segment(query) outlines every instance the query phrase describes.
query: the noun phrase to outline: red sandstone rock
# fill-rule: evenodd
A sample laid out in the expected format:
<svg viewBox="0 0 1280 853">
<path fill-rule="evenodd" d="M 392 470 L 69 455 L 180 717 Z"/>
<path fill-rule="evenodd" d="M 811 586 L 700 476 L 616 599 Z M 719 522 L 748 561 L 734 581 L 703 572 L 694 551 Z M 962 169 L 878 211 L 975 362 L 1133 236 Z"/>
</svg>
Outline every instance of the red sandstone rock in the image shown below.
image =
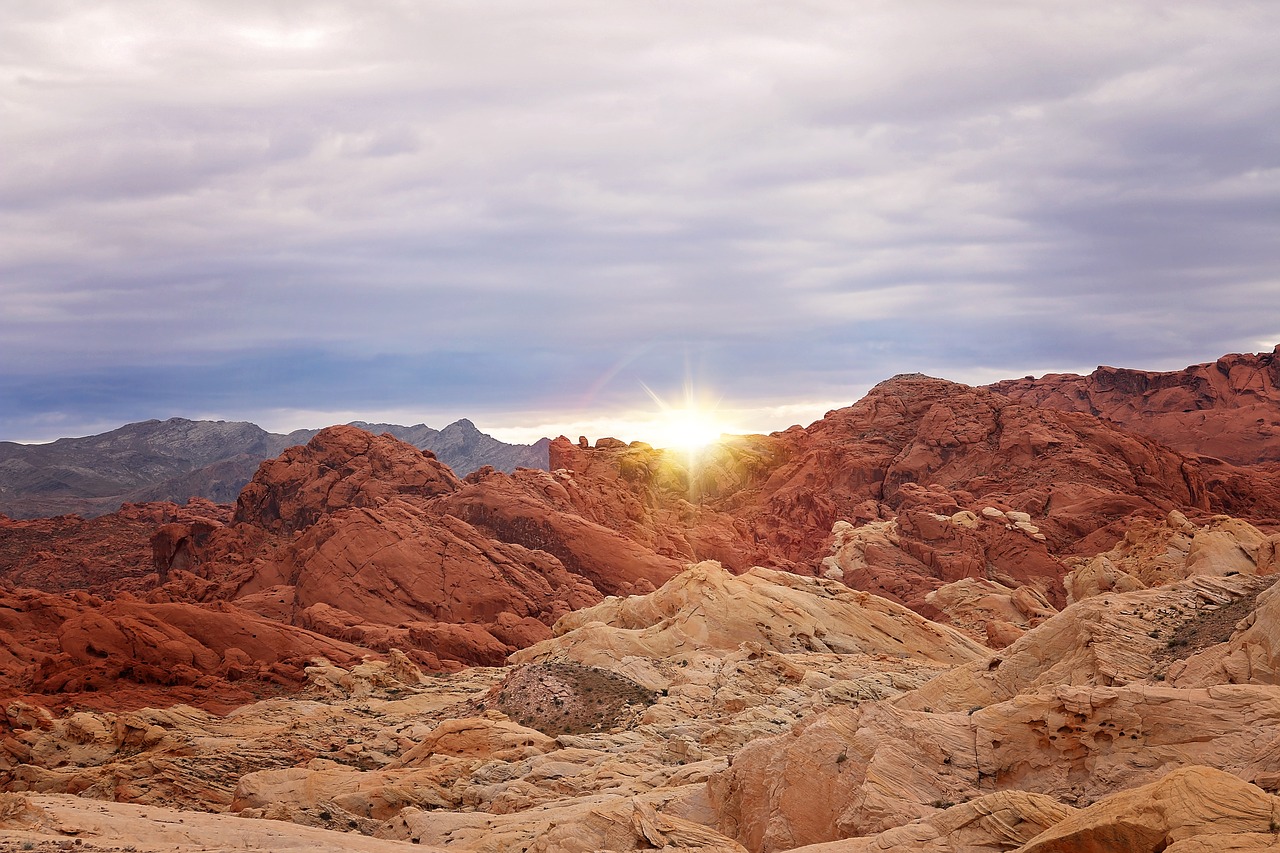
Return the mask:
<svg viewBox="0 0 1280 853">
<path fill-rule="evenodd" d="M 172 527 L 159 531 L 155 543 L 157 561 L 168 557 L 179 579 L 164 589 L 171 598 L 191 594 L 201 600 L 234 600 L 257 613 L 380 650 L 402 648 L 426 667 L 500 663 L 510 651 L 549 636 L 549 626 L 562 614 L 599 601 L 603 594 L 650 590 L 678 572 L 682 563 L 659 555 L 606 526 L 581 518 L 530 470 L 517 478 L 481 471 L 463 483 L 435 459 L 389 436 L 376 437 L 347 426 L 322 430 L 311 443 L 264 464 L 241 496 L 233 523 L 220 530 Z M 185 565 L 211 582 L 202 588 L 177 571 Z"/>
<path fill-rule="evenodd" d="M 229 509 L 195 497 L 185 506 L 168 503 L 126 504 L 116 512 L 86 520 L 74 515 L 16 521 L 0 515 L 0 583 L 55 592 L 74 589 L 86 589 L 99 594 L 113 594 L 125 590 L 138 592 L 154 584 L 146 579 L 156 568 L 148 541 L 158 526 L 168 523 L 215 525 L 229 518 Z"/>
<path fill-rule="evenodd" d="M 354 427 L 338 425 L 321 431 L 307 445 L 291 448 L 275 459 L 264 462 L 238 499 L 234 521 L 281 533 L 299 532 L 315 523 L 328 510 L 352 507 L 377 507 L 398 495 L 428 497 L 453 491 L 461 484 L 448 467 L 438 462 L 430 451 L 421 451 L 388 435 L 376 436 Z"/>
<path fill-rule="evenodd" d="M 1190 366 L 1180 371 L 1158 372 L 1102 367 L 1087 376 L 1056 374 L 1000 382 L 988 387 L 1004 396 L 1043 407 L 1094 414 L 1188 454 L 1203 454 L 1241 465 L 1280 460 L 1280 345 L 1271 353 L 1226 355 L 1214 362 Z"/>
<path fill-rule="evenodd" d="M 680 571 L 685 563 L 679 556 L 666 556 L 604 524 L 589 520 L 574 512 L 571 506 L 548 498 L 547 492 L 554 494 L 559 484 L 544 471 L 522 470 L 514 477 L 492 476 L 467 486 L 433 504 L 433 509 L 465 521 L 499 542 L 512 543 L 552 555 L 569 571 L 585 580 L 603 594 L 631 594 L 639 583 L 646 591 L 657 587 Z"/>
<path fill-rule="evenodd" d="M 635 540 L 686 559 L 714 557 L 736 572 L 757 564 L 817 574 L 835 521 L 860 522 L 903 516 L 904 539 L 890 565 L 926 567 L 903 587 L 901 573 L 891 571 L 845 581 L 914 605 L 939 584 L 961 577 L 1006 574 L 1014 587 L 1035 579 L 1055 604 L 1063 600 L 1057 582 L 1065 571 L 1052 553 L 1134 511 L 1209 510 L 1209 499 L 1196 464 L 1148 439 L 1133 436 L 1093 417 L 1015 403 L 989 391 L 915 375 L 886 380 L 853 406 L 833 412 L 806 429 L 796 427 L 774 435 L 738 437 L 706 452 L 698 463 L 637 443 L 598 442 L 593 449 L 558 438 L 551 446 L 552 476 L 564 489 L 556 495 L 586 517 L 612 526 Z M 936 528 L 920 510 L 980 510 L 988 505 L 1029 513 L 1044 538 Z"/>
<path fill-rule="evenodd" d="M 358 662 L 365 650 L 264 618 L 225 603 L 207 607 L 181 603 L 152 604 L 125 597 L 110 602 L 84 592 L 59 595 L 28 589 L 0 593 L 0 690 L 7 693 L 40 695 L 39 703 L 61 708 L 68 703 L 100 707 L 123 708 L 180 701 L 202 707 L 226 709 L 250 700 L 267 685 L 297 688 L 305 681 L 303 666 L 319 655 L 346 664 Z"/>
</svg>

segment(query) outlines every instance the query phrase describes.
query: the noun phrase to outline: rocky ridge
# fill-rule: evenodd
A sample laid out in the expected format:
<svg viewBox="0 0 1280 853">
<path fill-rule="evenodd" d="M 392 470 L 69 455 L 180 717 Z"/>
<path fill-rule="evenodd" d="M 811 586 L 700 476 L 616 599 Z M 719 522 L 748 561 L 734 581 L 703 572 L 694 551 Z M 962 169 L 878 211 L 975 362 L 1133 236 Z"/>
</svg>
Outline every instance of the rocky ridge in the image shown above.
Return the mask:
<svg viewBox="0 0 1280 853">
<path fill-rule="evenodd" d="M 1206 455 L 1239 465 L 1280 461 L 1280 344 L 1270 353 L 1227 355 L 1213 362 L 1190 366 L 1180 371 L 1154 372 L 1101 366 L 1090 375 L 1057 374 L 1002 381 L 987 387 L 1003 396 L 1042 407 L 1093 414 L 1187 454 Z"/>
</svg>

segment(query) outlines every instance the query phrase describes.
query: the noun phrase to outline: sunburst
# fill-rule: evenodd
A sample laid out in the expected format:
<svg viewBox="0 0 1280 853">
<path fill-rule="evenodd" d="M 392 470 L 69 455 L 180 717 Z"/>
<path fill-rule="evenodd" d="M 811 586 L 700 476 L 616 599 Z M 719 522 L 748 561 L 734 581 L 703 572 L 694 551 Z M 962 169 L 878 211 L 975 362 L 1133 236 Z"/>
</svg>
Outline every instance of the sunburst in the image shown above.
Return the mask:
<svg viewBox="0 0 1280 853">
<path fill-rule="evenodd" d="M 711 404 L 697 394 L 691 384 L 685 384 L 683 405 L 673 405 L 664 400 L 648 386 L 642 386 L 658 406 L 660 417 L 648 442 L 660 448 L 680 451 L 693 455 L 721 441 L 723 436 L 732 430 L 717 416 L 718 400 Z"/>
</svg>

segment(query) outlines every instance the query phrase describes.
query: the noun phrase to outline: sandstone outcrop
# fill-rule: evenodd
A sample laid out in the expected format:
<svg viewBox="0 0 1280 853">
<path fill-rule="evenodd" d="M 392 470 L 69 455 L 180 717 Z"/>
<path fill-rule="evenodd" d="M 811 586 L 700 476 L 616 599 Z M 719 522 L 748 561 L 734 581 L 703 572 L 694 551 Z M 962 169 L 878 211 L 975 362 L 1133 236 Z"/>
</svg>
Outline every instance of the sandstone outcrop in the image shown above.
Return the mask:
<svg viewBox="0 0 1280 853">
<path fill-rule="evenodd" d="M 602 441 L 590 448 L 561 439 L 552 442 L 550 463 L 568 501 L 585 517 L 612 523 L 627 536 L 685 559 L 716 559 L 735 572 L 756 565 L 821 575 L 830 532 L 836 523 L 896 522 L 898 539 L 888 568 L 872 560 L 875 571 L 851 571 L 845 582 L 926 610 L 923 597 L 943 583 L 965 577 L 987 577 L 1014 587 L 1032 583 L 1056 606 L 1065 599 L 1059 582 L 1065 570 L 1053 554 L 1135 511 L 1162 515 L 1175 508 L 1191 512 L 1208 511 L 1210 501 L 1195 463 L 1149 440 L 1131 435 L 1093 417 L 1020 404 L 988 391 L 912 374 L 887 380 L 854 405 L 831 413 L 806 429 L 797 427 L 769 436 L 737 437 L 710 449 L 695 461 L 638 443 Z M 987 506 L 1002 512 L 998 524 L 942 525 L 937 516 L 979 519 Z"/>
<path fill-rule="evenodd" d="M 1027 630 L 1040 624 L 1058 612 L 1037 589 L 1027 586 L 1011 588 L 991 580 L 965 579 L 941 586 L 926 597 L 926 603 L 942 613 L 950 625 L 980 639 L 992 648 L 1003 648 L 1015 641 Z"/>
<path fill-rule="evenodd" d="M 85 853 L 117 853 L 124 850 L 140 853 L 201 853 L 212 850 L 233 850 L 267 853 L 303 849 L 317 853 L 403 853 L 406 846 L 399 842 L 377 839 L 338 829 L 292 825 L 269 821 L 247 821 L 238 816 L 183 811 L 167 808 L 97 801 L 68 795 L 6 795 L 14 798 L 8 806 L 0 800 L 0 844 L 5 850 L 38 851 L 76 850 Z M 443 853 L 438 848 L 413 847 L 423 853 Z M 7 807 L 16 813 L 12 818 L 2 817 Z"/>
<path fill-rule="evenodd" d="M 1051 617 L 989 658 L 960 666 L 900 700 L 907 707 L 940 710 L 959 710 L 985 706 L 1056 685 L 1124 685 L 1164 676 L 1173 662 L 1192 653 L 1187 637 L 1208 621 L 1217 624 L 1217 614 L 1239 600 L 1245 604 L 1241 617 L 1252 608 L 1254 596 L 1273 582 L 1272 578 L 1204 576 L 1160 588 L 1109 594 L 1084 600 Z M 1196 640 L 1199 646 L 1227 639 L 1235 620 L 1217 628 L 1218 637 Z"/>
<path fill-rule="evenodd" d="M 868 593 L 852 590 L 836 582 L 758 568 L 735 576 L 713 561 L 693 565 L 652 594 L 611 599 L 563 617 L 555 624 L 556 637 L 516 653 L 512 658 L 515 663 L 567 657 L 588 665 L 609 666 L 630 657 L 663 659 L 696 651 L 734 651 L 747 643 L 779 653 L 812 652 L 841 654 L 894 655 L 936 663 L 956 664 L 984 657 L 986 650 L 960 633 L 930 621 L 901 606 Z"/>
<path fill-rule="evenodd" d="M 121 591 L 142 592 L 155 585 L 155 563 L 149 542 L 157 528 L 170 523 L 182 527 L 220 524 L 230 518 L 229 508 L 195 498 L 183 506 L 170 503 L 126 504 L 115 512 L 89 519 L 71 516 L 17 520 L 0 516 L 0 584 L 57 592 L 80 589 L 99 595 L 113 595 Z"/>
<path fill-rule="evenodd" d="M 935 814 L 947 804 L 966 801 L 996 790 L 1016 789 L 1041 793 L 1071 805 L 1086 804 L 1115 791 L 1146 784 L 1173 770 L 1198 764 L 1226 769 L 1246 780 L 1274 780 L 1279 764 L 1270 727 L 1280 721 L 1280 694 L 1273 686 L 1238 686 L 1187 691 L 1157 686 L 1054 688 L 984 708 L 944 713 L 906 710 L 884 702 L 829 710 L 805 722 L 795 733 L 753 742 L 737 753 L 731 766 L 711 780 L 712 801 L 720 815 L 718 829 L 753 850 L 776 851 L 843 838 L 875 834 Z"/>
<path fill-rule="evenodd" d="M 1062 820 L 1020 848 L 1021 853 L 1102 853 L 1112 851 L 1163 851 L 1276 849 L 1280 819 L 1280 799 L 1230 774 L 1208 767 L 1190 767 L 1173 771 L 1161 779 L 1141 787 L 1113 795 Z"/>
<path fill-rule="evenodd" d="M 942 605 L 950 599 L 945 595 L 938 597 L 938 590 L 950 584 L 990 585 L 988 589 L 1026 590 L 1018 595 L 1026 612 L 1019 616 L 1005 608 L 999 614 L 1025 626 L 1026 620 L 1050 614 L 1065 601 L 1060 581 L 1068 568 L 1049 552 L 1037 527 L 1026 520 L 1013 521 L 1001 510 L 986 506 L 983 516 L 965 509 L 949 515 L 922 509 L 906 509 L 888 520 L 870 522 L 858 527 L 838 520 L 832 528 L 831 555 L 822 559 L 823 575 L 858 589 L 869 589 L 929 617 L 945 622 L 953 613 Z M 985 620 L 970 618 L 965 621 L 980 633 L 985 629 Z M 1027 515 L 1010 511 L 1015 516 Z"/>
<path fill-rule="evenodd" d="M 1280 529 L 1280 409 L 1280 347 L 1273 353 L 1227 355 L 1213 362 L 1164 373 L 1101 367 L 1089 376 L 1057 374 L 1006 381 L 989 386 L 993 391 L 1016 400 L 1062 411 L 1089 413 L 1196 458 L 1213 511 L 1265 521 L 1270 530 Z"/>
<path fill-rule="evenodd" d="M 1195 575 L 1255 575 L 1270 574 L 1280 570 L 1280 561 L 1277 557 L 1280 534 L 1267 535 L 1245 521 L 1225 516 L 1213 516 L 1202 525 L 1192 524 L 1183 513 L 1174 510 L 1161 520 L 1133 518 L 1121 539 L 1110 551 L 1087 558 L 1067 558 L 1066 563 L 1073 568 L 1064 580 L 1069 599 L 1075 601 L 1110 591 L 1121 592 L 1165 584 Z"/>
<path fill-rule="evenodd" d="M 1215 684 L 1242 683 L 1280 684 L 1280 588 L 1273 584 L 1260 593 L 1255 600 L 1240 602 L 1245 606 L 1228 609 L 1213 615 L 1218 634 L 1230 630 L 1230 637 L 1213 644 L 1198 643 L 1199 649 L 1185 659 L 1169 666 L 1168 682 L 1182 686 L 1207 686 Z"/>
<path fill-rule="evenodd" d="M 1226 355 L 1214 362 L 1190 366 L 1180 371 L 1158 372 L 1102 367 L 1087 376 L 1056 374 L 1000 382 L 990 386 L 993 391 L 1016 400 L 1053 409 L 1095 414 L 1138 434 L 1145 435 L 1184 453 L 1210 455 L 1239 465 L 1280 461 L 1280 345 L 1271 353 Z"/>
<path fill-rule="evenodd" d="M 403 649 L 429 669 L 455 668 L 460 664 L 500 664 L 509 652 L 550 636 L 549 625 L 566 612 L 598 601 L 603 593 L 651 587 L 678 572 L 678 564 L 646 550 L 612 530 L 529 497 L 530 490 L 506 475 L 479 475 L 464 484 L 433 457 L 389 436 L 375 436 L 352 427 L 334 427 L 262 466 L 241 495 L 231 523 L 210 533 L 170 526 L 158 532 L 154 547 L 163 570 L 166 554 L 176 578 L 155 596 L 206 601 L 228 600 L 264 616 L 378 650 Z M 194 584 L 178 576 L 179 562 L 210 584 Z"/>
<path fill-rule="evenodd" d="M 1062 804 L 1045 795 L 1012 790 L 987 794 L 901 826 L 871 836 L 807 845 L 793 849 L 792 853 L 876 853 L 887 850 L 908 850 L 920 853 L 982 853 L 1020 849 L 1022 845 L 1075 814 L 1078 810 Z"/>
<path fill-rule="evenodd" d="M 27 589 L 0 593 L 0 685 L 13 695 L 40 694 L 40 701 L 59 708 L 71 702 L 90 707 L 129 708 L 180 701 L 226 710 L 276 687 L 300 686 L 305 680 L 304 667 L 315 657 L 326 657 L 345 664 L 357 663 L 367 650 L 258 616 L 227 603 L 208 608 L 184 603 L 149 603 L 127 598 L 106 601 L 82 592 L 63 596 Z"/>
</svg>

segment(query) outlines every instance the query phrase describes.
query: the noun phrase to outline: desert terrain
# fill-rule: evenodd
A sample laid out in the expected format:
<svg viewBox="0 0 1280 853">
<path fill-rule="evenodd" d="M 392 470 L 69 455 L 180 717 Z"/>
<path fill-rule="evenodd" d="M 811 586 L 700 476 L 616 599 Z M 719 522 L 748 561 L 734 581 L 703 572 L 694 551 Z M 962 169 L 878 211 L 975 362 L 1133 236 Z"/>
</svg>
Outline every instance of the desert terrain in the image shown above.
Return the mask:
<svg viewBox="0 0 1280 853">
<path fill-rule="evenodd" d="M 916 374 L 896 376 L 807 427 L 727 439 L 694 455 L 605 438 L 551 441 L 548 469 L 483 467 L 462 476 L 411 443 L 351 426 L 333 426 L 263 462 L 233 503 L 137 501 L 103 516 L 0 517 L 0 849 L 112 851 L 714 851 L 849 853 L 856 851 L 1249 851 L 1280 845 L 1280 347 L 1162 374 L 1105 367 L 1086 377 L 1055 374 L 974 387 Z"/>
</svg>

